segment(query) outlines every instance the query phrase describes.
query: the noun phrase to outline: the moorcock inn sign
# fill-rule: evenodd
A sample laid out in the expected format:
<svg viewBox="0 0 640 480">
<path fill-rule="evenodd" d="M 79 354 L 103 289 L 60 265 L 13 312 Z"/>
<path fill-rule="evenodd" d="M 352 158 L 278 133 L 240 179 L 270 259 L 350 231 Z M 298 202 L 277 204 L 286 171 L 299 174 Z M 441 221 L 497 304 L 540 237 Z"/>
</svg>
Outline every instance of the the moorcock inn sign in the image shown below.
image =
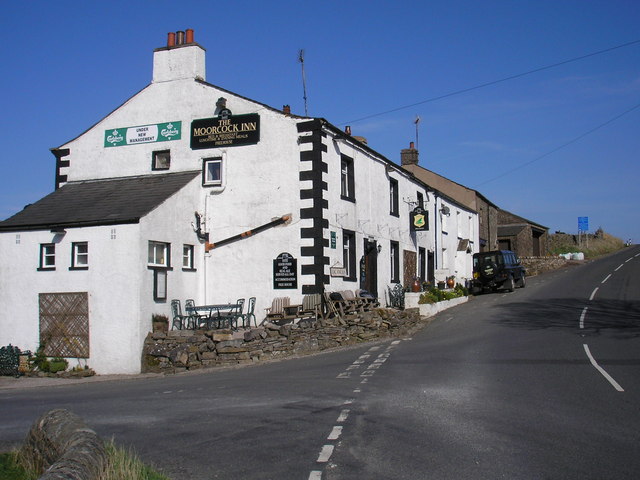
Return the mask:
<svg viewBox="0 0 640 480">
<path fill-rule="evenodd" d="M 197 119 L 192 121 L 191 128 L 191 149 L 197 149 L 212 148 L 226 146 L 234 146 L 254 144 L 258 143 L 260 138 L 260 118 L 259 114 L 246 114 L 240 115 L 219 116 L 215 118 Z"/>
</svg>

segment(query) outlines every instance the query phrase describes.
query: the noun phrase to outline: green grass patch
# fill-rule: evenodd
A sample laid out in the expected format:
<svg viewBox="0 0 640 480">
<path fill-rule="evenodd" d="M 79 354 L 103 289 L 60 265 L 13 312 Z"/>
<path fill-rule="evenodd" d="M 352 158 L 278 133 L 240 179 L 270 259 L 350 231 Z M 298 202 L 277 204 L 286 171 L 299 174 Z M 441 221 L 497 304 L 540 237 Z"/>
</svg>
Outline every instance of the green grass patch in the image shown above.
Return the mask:
<svg viewBox="0 0 640 480">
<path fill-rule="evenodd" d="M 105 443 L 105 448 L 107 453 L 108 465 L 100 480 L 170 480 L 169 478 L 143 463 L 133 451 L 118 447 L 112 440 Z M 8 453 L 0 453 L 0 480 L 35 480 L 41 475 L 25 470 L 17 452 L 10 452 Z"/>
</svg>

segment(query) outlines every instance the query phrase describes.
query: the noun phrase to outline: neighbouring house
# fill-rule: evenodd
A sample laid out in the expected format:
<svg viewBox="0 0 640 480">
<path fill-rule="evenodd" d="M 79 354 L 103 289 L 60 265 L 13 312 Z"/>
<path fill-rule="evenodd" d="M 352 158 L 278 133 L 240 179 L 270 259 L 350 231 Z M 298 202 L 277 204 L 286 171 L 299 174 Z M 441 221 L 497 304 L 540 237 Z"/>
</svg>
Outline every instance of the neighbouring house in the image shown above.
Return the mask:
<svg viewBox="0 0 640 480">
<path fill-rule="evenodd" d="M 256 314 L 259 322 L 275 297 L 289 296 L 292 303 L 301 303 L 303 295 L 329 291 L 366 289 L 384 302 L 389 287 L 399 283 L 406 286 L 416 277 L 438 281 L 454 275 L 462 283 L 471 276 L 471 255 L 478 250 L 476 210 L 447 195 L 370 148 L 362 137 L 355 137 L 323 119 L 293 115 L 288 106 L 278 110 L 205 81 L 205 49 L 194 41 L 193 30 L 168 34 L 167 46 L 154 50 L 152 82 L 81 135 L 53 149 L 56 165 L 56 190 L 0 224 L 0 305 L 0 345 L 12 344 L 35 351 L 41 345 L 47 355 L 65 357 L 90 366 L 99 374 L 140 372 L 142 344 L 151 328 L 153 315 L 171 316 L 170 301 L 192 299 L 198 304 L 223 303 L 256 296 Z"/>
<path fill-rule="evenodd" d="M 489 251 L 498 249 L 498 212 L 499 208 L 478 191 L 469 188 L 419 165 L 419 153 L 412 141 L 409 148 L 401 150 L 401 164 L 404 169 L 411 173 L 417 178 L 465 207 L 469 210 L 476 213 L 478 221 L 477 239 L 472 238 L 468 240 L 477 242 L 477 250 L 481 252 Z"/>
<path fill-rule="evenodd" d="M 498 215 L 498 236 L 499 248 L 502 250 L 513 250 L 519 257 L 542 256 L 547 255 L 548 247 L 548 227 L 538 224 L 507 211 L 503 210 L 499 210 Z"/>
</svg>

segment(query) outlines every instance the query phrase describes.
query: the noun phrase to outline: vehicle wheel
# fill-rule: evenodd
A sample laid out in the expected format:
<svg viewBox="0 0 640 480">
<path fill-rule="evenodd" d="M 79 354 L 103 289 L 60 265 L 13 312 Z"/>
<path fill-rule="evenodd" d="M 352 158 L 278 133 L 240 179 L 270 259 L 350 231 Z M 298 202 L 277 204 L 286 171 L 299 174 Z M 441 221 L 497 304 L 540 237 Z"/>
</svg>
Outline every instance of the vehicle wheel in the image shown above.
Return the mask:
<svg viewBox="0 0 640 480">
<path fill-rule="evenodd" d="M 504 285 L 506 290 L 509 292 L 513 292 L 515 287 L 513 277 L 510 276 Z"/>
<path fill-rule="evenodd" d="M 520 283 L 519 286 L 521 288 L 525 288 L 526 284 L 525 275 L 522 275 L 522 276 L 519 283 Z"/>
</svg>

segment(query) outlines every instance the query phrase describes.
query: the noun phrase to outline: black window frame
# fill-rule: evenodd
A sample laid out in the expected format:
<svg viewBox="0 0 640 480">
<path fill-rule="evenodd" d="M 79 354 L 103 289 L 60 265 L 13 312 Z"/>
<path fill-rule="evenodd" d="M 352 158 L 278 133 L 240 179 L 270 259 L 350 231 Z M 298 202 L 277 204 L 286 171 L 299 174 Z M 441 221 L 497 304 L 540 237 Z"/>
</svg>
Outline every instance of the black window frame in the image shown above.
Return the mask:
<svg viewBox="0 0 640 480">
<path fill-rule="evenodd" d="M 355 202 L 355 186 L 354 163 L 353 158 L 349 157 L 345 155 L 341 155 L 340 172 L 341 199 L 346 200 L 351 202 Z"/>
<path fill-rule="evenodd" d="M 169 149 L 164 150 L 158 150 L 152 152 L 152 166 L 151 164 L 152 171 L 158 171 L 169 170 L 171 165 L 171 154 Z M 158 166 L 158 160 L 165 156 L 166 154 L 167 162 L 166 166 Z"/>
<path fill-rule="evenodd" d="M 88 244 L 87 240 L 80 242 L 72 242 L 71 247 L 71 265 L 68 270 L 89 270 Z M 79 255 L 78 248 L 82 246 L 86 246 L 86 252 L 80 255 L 86 255 L 86 264 L 82 265 L 77 265 L 77 260 Z"/>
<path fill-rule="evenodd" d="M 345 281 L 357 281 L 356 254 L 356 234 L 354 231 L 343 229 L 342 233 L 343 239 L 343 264 L 347 271 L 347 276 L 343 277 Z"/>
<path fill-rule="evenodd" d="M 202 186 L 209 187 L 220 187 L 223 185 L 224 171 L 223 156 L 219 156 L 217 157 L 208 157 L 202 159 Z M 218 163 L 220 167 L 219 168 L 219 177 L 220 177 L 218 181 L 208 181 L 208 170 L 207 165 L 211 163 Z"/>
<path fill-rule="evenodd" d="M 399 217 L 399 183 L 397 179 L 391 178 L 389 180 L 389 188 L 390 210 L 390 215 L 397 217 Z"/>
<path fill-rule="evenodd" d="M 400 283 L 400 247 L 399 242 L 391 240 L 390 243 L 390 283 Z"/>
<path fill-rule="evenodd" d="M 39 258 L 39 264 L 38 271 L 55 271 L 56 269 L 55 261 L 56 261 L 55 243 L 40 243 Z M 45 259 L 50 257 L 54 258 L 53 259 L 53 265 L 45 265 Z M 53 248 L 53 253 L 45 253 L 45 250 L 49 248 Z"/>
<path fill-rule="evenodd" d="M 196 271 L 194 253 L 195 255 L 195 246 L 191 244 L 183 244 L 182 263 L 182 271 Z M 189 255 L 189 265 L 185 265 L 185 255 L 186 249 L 189 249 L 190 254 Z"/>
</svg>

